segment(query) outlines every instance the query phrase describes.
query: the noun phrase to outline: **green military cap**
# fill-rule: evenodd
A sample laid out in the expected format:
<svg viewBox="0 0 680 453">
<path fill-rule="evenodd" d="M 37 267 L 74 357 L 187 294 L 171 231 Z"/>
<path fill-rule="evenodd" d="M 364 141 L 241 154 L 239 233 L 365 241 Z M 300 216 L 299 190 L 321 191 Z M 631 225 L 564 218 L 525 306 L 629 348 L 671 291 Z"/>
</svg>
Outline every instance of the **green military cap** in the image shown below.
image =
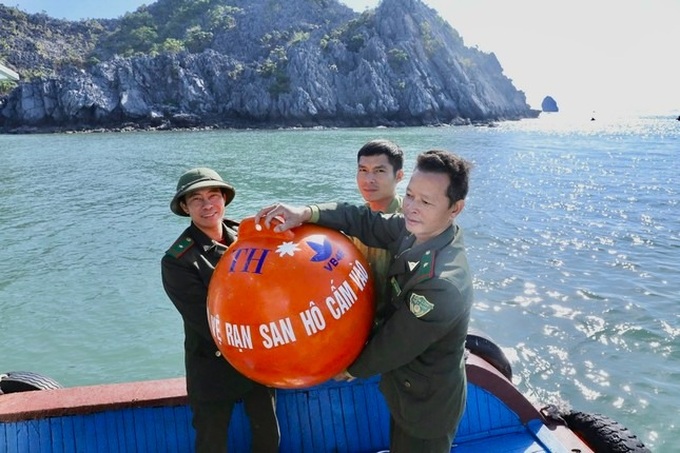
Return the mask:
<svg viewBox="0 0 680 453">
<path fill-rule="evenodd" d="M 209 168 L 203 167 L 192 169 L 181 175 L 178 182 L 176 192 L 170 204 L 170 208 L 172 212 L 180 216 L 189 216 L 180 207 L 179 202 L 185 195 L 191 191 L 203 188 L 219 187 L 225 195 L 225 206 L 229 204 L 233 199 L 235 195 L 235 191 L 234 187 L 224 181 L 220 175 L 215 171 Z"/>
</svg>

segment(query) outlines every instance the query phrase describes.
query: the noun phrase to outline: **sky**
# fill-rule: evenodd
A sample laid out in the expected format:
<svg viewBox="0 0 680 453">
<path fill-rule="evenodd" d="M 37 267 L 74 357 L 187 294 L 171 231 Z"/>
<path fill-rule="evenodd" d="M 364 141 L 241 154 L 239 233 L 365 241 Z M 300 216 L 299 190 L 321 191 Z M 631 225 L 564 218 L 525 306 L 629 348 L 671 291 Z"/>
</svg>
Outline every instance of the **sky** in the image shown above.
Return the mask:
<svg viewBox="0 0 680 453">
<path fill-rule="evenodd" d="M 433 8 L 459 32 L 467 46 L 494 53 L 514 86 L 526 94 L 528 103 L 539 110 L 545 96 L 553 96 L 561 111 L 588 114 L 598 112 L 680 114 L 680 60 L 677 48 L 677 23 L 680 18 L 680 0 L 422 0 Z M 0 3 L 31 13 L 44 12 L 55 18 L 74 20 L 89 18 L 115 18 L 144 4 L 154 3 L 150 0 L 8 0 Z M 339 0 L 358 12 L 377 6 L 380 0 Z"/>
</svg>

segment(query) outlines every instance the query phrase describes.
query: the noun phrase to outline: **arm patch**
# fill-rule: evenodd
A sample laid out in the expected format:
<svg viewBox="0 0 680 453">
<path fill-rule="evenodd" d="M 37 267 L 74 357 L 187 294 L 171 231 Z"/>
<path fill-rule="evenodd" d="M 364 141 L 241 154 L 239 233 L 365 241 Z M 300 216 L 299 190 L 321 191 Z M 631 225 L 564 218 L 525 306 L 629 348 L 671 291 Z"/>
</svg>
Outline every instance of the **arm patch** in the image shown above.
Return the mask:
<svg viewBox="0 0 680 453">
<path fill-rule="evenodd" d="M 180 237 L 166 252 L 166 256 L 167 255 L 171 256 L 177 259 L 179 258 L 196 243 L 190 236 Z"/>
<path fill-rule="evenodd" d="M 420 318 L 428 313 L 434 309 L 434 304 L 430 302 L 423 296 L 412 292 L 409 301 L 409 308 L 413 315 L 414 315 L 418 318 Z"/>
</svg>

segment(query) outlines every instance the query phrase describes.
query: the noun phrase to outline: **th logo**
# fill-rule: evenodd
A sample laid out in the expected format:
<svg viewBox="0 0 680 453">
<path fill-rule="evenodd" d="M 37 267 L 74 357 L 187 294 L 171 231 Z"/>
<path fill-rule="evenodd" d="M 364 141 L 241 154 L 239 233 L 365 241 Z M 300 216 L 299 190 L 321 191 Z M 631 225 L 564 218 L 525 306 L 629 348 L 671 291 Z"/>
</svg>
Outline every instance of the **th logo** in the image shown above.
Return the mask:
<svg viewBox="0 0 680 453">
<path fill-rule="evenodd" d="M 269 252 L 269 249 L 249 248 L 242 248 L 237 250 L 234 254 L 229 271 L 230 272 L 240 272 L 261 274 L 264 263 Z"/>
</svg>

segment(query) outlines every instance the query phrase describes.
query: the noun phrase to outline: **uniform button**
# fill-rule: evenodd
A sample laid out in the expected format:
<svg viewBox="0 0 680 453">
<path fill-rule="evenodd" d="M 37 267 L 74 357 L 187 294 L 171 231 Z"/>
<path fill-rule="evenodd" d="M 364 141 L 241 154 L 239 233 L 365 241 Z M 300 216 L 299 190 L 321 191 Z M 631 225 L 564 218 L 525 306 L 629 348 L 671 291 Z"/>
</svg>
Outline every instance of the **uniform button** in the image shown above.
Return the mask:
<svg viewBox="0 0 680 453">
<path fill-rule="evenodd" d="M 405 380 L 404 385 L 406 388 L 410 388 L 411 386 L 411 385 L 410 381 L 406 381 Z"/>
<path fill-rule="evenodd" d="M 222 355 L 220 351 L 219 350 L 215 352 L 215 356 L 217 357 L 221 357 Z"/>
</svg>

